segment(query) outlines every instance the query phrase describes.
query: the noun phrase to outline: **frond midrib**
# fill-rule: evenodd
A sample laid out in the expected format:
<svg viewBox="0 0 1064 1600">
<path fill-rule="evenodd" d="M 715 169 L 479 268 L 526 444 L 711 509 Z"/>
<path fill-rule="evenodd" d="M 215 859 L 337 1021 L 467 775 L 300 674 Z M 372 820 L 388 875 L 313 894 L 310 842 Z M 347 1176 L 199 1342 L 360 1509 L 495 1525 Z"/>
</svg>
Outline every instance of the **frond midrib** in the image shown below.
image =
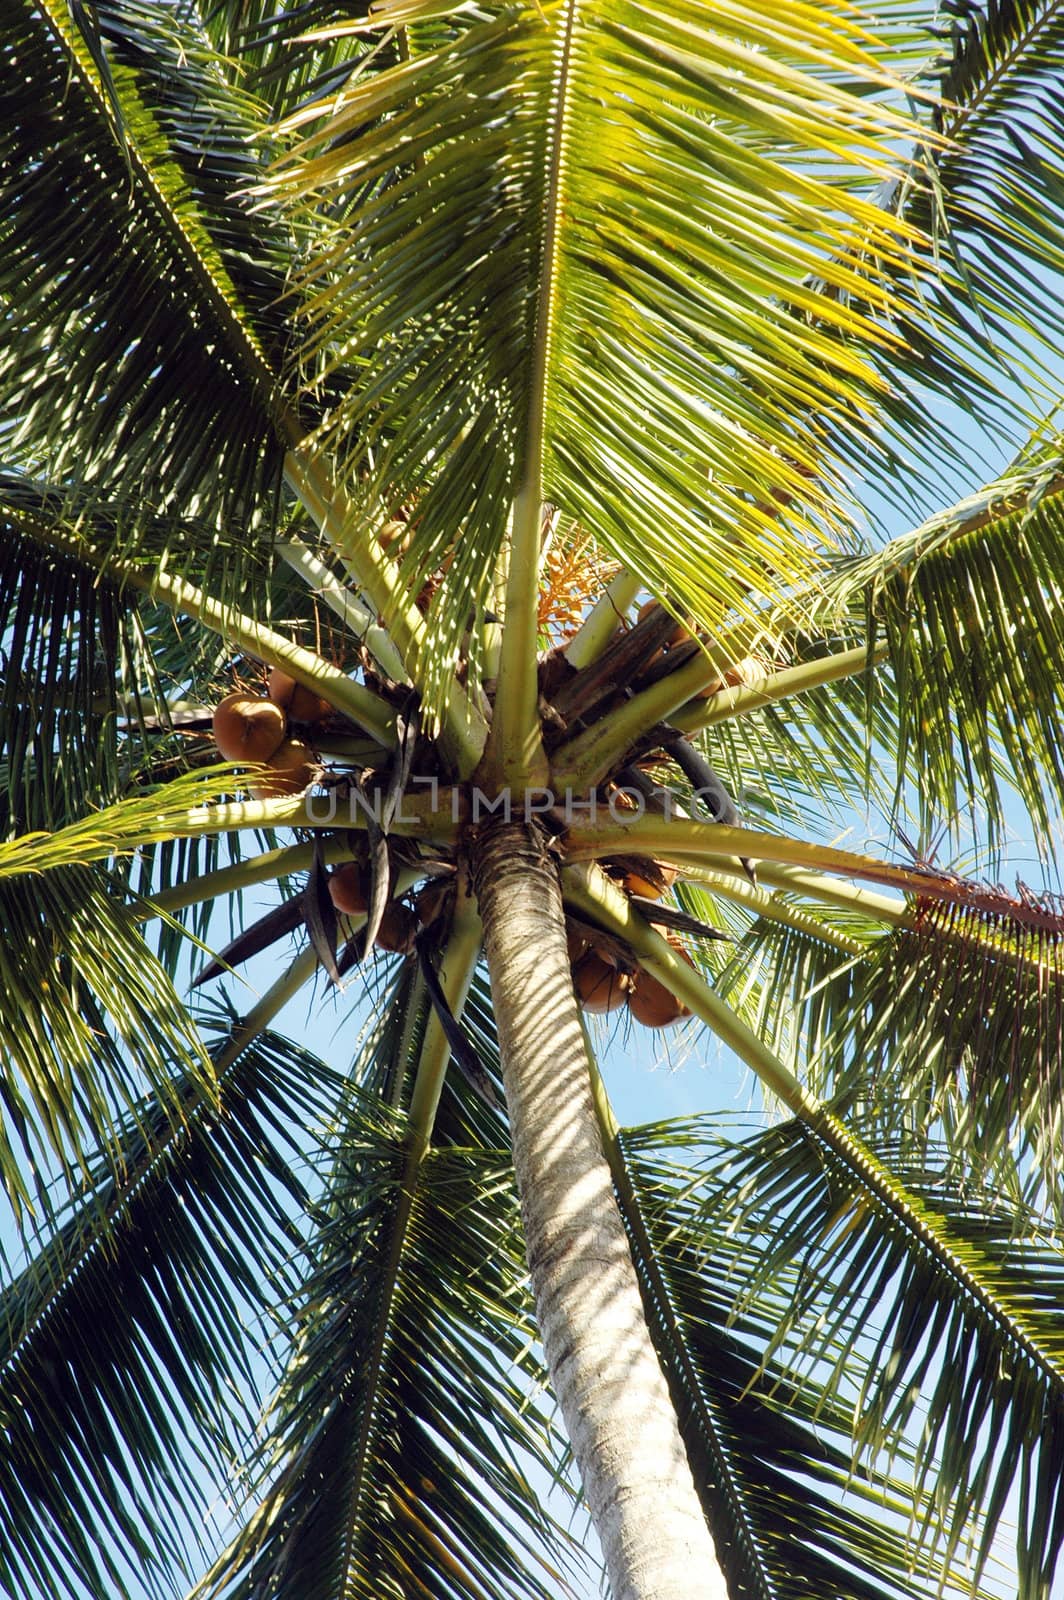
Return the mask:
<svg viewBox="0 0 1064 1600">
<path fill-rule="evenodd" d="M 169 201 L 151 158 L 134 140 L 128 124 L 124 132 L 123 150 L 129 168 L 147 202 L 147 209 L 203 293 L 217 327 L 225 332 L 231 353 L 237 358 L 260 401 L 276 434 L 287 442 L 296 442 L 304 431 L 279 397 L 282 386 L 248 320 L 241 313 L 241 298 L 217 251 L 211 246 L 206 228 L 202 241 Z M 91 58 L 76 34 L 73 24 L 60 15 L 53 0 L 41 0 L 40 10 L 52 36 L 63 51 L 70 73 L 113 141 L 113 120 L 108 114 L 107 97 Z M 154 115 L 127 82 L 126 93 L 133 97 L 138 114 L 154 119 Z M 183 188 L 187 186 L 176 162 L 173 169 Z"/>
<path fill-rule="evenodd" d="M 506 593 L 506 626 L 503 633 L 491 747 L 495 766 L 504 782 L 522 784 L 535 774 L 531 769 L 543 758 L 537 706 L 537 614 L 546 444 L 562 252 L 563 198 L 572 91 L 572 52 L 580 0 L 566 0 L 563 28 L 558 44 L 547 133 L 547 166 L 543 218 L 543 237 L 533 323 L 528 405 L 524 423 L 523 456 L 514 500 Z"/>
<path fill-rule="evenodd" d="M 959 103 L 954 114 L 943 118 L 942 133 L 953 144 L 960 143 L 967 127 L 978 122 L 984 109 L 989 110 L 987 103 L 1018 61 L 1036 44 L 1040 35 L 1049 30 L 1058 19 L 1059 0 L 1048 0 L 1042 15 L 1033 16 L 1028 25 L 1011 44 L 1005 55 L 991 64 L 989 71 L 970 99 Z M 949 94 L 949 77 L 944 86 L 944 92 Z M 964 148 L 962 144 L 958 154 L 963 158 Z M 946 160 L 957 157 L 951 151 Z"/>
<path fill-rule="evenodd" d="M 964 1242 L 965 1261 L 949 1237 L 949 1221 L 897 1182 L 892 1172 L 826 1106 L 808 1120 L 811 1135 L 822 1141 L 849 1172 L 854 1188 L 863 1188 L 948 1275 L 977 1311 L 983 1315 L 1010 1346 L 1022 1353 L 1064 1404 L 1064 1338 L 1058 1355 L 1047 1346 L 1021 1309 L 995 1284 L 992 1263 L 977 1246 Z"/>
</svg>

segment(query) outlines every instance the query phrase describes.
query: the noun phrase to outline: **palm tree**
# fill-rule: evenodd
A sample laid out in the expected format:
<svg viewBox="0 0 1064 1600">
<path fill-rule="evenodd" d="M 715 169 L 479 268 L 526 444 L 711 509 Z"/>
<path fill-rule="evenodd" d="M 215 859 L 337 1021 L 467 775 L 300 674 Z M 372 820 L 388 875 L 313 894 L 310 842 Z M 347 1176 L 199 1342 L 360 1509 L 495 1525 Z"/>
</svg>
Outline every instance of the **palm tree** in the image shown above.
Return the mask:
<svg viewBox="0 0 1064 1600">
<path fill-rule="evenodd" d="M 581 1483 L 616 1597 L 1047 1596 L 1064 1535 L 1064 1262 L 1060 1250 L 1062 916 L 1051 894 L 988 883 L 1018 803 L 1049 873 L 1064 788 L 1060 359 L 1059 8 L 1048 2 L 858 11 L 809 3 L 377 4 L 3 0 L 0 242 L 4 797 L 0 1167 L 12 1217 L 3 1303 L 0 1582 L 7 1594 L 83 1595 L 549 1597 L 567 1593 L 579 1546 L 534 1485 Z M 622 1130 L 578 999 L 642 1028 L 689 1015 L 755 1070 L 781 1115 L 753 1132 L 721 1114 Z M 316 1018 L 369 992 L 368 1022 L 339 1032 L 328 1061 L 273 1028 L 285 1004 L 312 982 Z M 217 980 L 283 940 L 283 973 L 242 1013 Z M 921 843 L 869 855 L 831 842 L 855 811 Z M 934 865 L 939 854 L 974 852 L 978 875 Z M 1015 1528 L 1014 1576 L 1000 1577 L 1005 1525 Z"/>
</svg>

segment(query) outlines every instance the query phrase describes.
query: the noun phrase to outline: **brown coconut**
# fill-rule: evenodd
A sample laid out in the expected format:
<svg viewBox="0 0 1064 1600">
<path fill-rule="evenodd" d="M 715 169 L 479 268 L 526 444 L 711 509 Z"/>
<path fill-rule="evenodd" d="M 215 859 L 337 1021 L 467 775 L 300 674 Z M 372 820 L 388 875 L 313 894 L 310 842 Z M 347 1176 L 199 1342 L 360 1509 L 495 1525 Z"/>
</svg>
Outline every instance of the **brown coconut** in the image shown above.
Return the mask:
<svg viewBox="0 0 1064 1600">
<path fill-rule="evenodd" d="M 249 782 L 249 791 L 254 799 L 263 800 L 302 793 L 314 780 L 319 768 L 312 751 L 301 741 L 287 738 L 274 752 L 267 763 L 271 771 Z"/>
<path fill-rule="evenodd" d="M 689 1008 L 674 995 L 657 979 L 640 966 L 634 975 L 628 997 L 629 1006 L 633 1018 L 645 1027 L 660 1028 L 670 1025 L 690 1014 Z"/>
<path fill-rule="evenodd" d="M 600 955 L 596 949 L 590 947 L 574 965 L 572 969 L 574 988 L 578 1001 L 586 1012 L 598 1014 L 608 1014 L 623 1005 L 627 995 L 629 983 L 628 976 Z"/>
<path fill-rule="evenodd" d="M 339 912 L 350 915 L 365 913 L 368 906 L 368 886 L 366 869 L 358 861 L 348 861 L 337 867 L 330 876 L 328 882 L 329 894 L 334 906 Z"/>
<path fill-rule="evenodd" d="M 327 701 L 295 680 L 281 669 L 274 667 L 270 672 L 268 682 L 268 692 L 271 700 L 285 709 L 289 717 L 295 721 L 311 724 L 318 724 L 330 717 L 332 709 Z"/>
<path fill-rule="evenodd" d="M 387 952 L 407 953 L 413 949 L 416 926 L 414 915 L 406 905 L 399 901 L 391 901 L 385 908 L 375 942 L 378 947 Z"/>
<path fill-rule="evenodd" d="M 285 711 L 270 699 L 248 695 L 241 690 L 226 696 L 218 705 L 213 715 L 213 735 L 220 754 L 227 760 L 250 763 L 269 761 L 284 741 L 286 729 Z"/>
<path fill-rule="evenodd" d="M 629 1003 L 632 1016 L 645 1026 L 653 1028 L 664 1027 L 690 1014 L 690 1009 L 663 984 L 640 966 L 632 976 Z M 665 936 L 672 949 L 692 969 L 697 970 L 695 962 L 675 932 L 668 930 Z"/>
</svg>

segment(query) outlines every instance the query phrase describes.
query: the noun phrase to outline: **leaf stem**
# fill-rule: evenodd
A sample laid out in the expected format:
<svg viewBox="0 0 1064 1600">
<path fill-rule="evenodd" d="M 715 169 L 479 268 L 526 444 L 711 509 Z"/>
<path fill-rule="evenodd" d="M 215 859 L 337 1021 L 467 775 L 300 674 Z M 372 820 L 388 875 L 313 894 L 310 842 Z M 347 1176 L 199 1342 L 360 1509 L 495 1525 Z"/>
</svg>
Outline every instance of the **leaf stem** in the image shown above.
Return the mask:
<svg viewBox="0 0 1064 1600">
<path fill-rule="evenodd" d="M 624 620 L 626 614 L 642 587 L 642 580 L 638 574 L 622 569 L 611 581 L 577 631 L 565 646 L 564 653 L 570 665 L 577 671 L 590 665 L 596 660 Z"/>
<path fill-rule="evenodd" d="M 409 1109 L 408 1151 L 405 1183 L 412 1178 L 428 1147 L 451 1050 L 434 1007 L 428 1019 Z M 475 902 L 459 882 L 451 933 L 444 951 L 439 972 L 440 983 L 454 1018 L 460 1019 L 480 954 L 482 939 L 482 930 Z"/>
<path fill-rule="evenodd" d="M 367 815 L 353 794 L 342 813 L 333 806 L 331 795 L 304 794 L 261 801 L 233 802 L 191 809 L 173 821 L 162 838 L 195 837 L 242 830 L 281 827 L 320 829 L 364 829 Z M 454 791 L 440 789 L 438 794 L 430 791 L 413 796 L 404 795 L 398 811 L 389 824 L 389 833 L 436 843 L 450 843 L 456 838 L 459 826 L 458 812 L 450 803 Z"/>
<path fill-rule="evenodd" d="M 311 592 L 322 600 L 369 650 L 383 670 L 396 682 L 408 683 L 409 679 L 402 660 L 389 634 L 377 623 L 375 614 L 342 585 L 319 558 L 299 540 L 289 539 L 276 545 L 277 552 L 286 563 L 303 578 Z"/>
<path fill-rule="evenodd" d="M 381 1273 L 373 1336 L 370 1348 L 361 1354 L 367 1392 L 361 1407 L 357 1441 L 348 1481 L 348 1492 L 352 1499 L 360 1496 L 377 1418 L 377 1400 L 389 1330 L 393 1320 L 395 1296 L 425 1155 L 428 1150 L 450 1050 L 435 1010 L 431 1010 L 426 1025 L 408 1117 L 403 1168 Z M 456 908 L 455 924 L 441 964 L 440 979 L 454 1017 L 460 1017 L 479 955 L 480 945 L 479 919 L 467 898 L 460 898 Z"/>
<path fill-rule="evenodd" d="M 390 747 L 395 743 L 395 715 L 389 703 L 313 652 L 294 644 L 291 640 L 210 597 L 180 577 L 162 572 L 149 579 L 135 570 L 124 574 L 122 579 L 145 591 L 150 597 L 192 617 L 268 665 L 277 666 L 356 722 L 383 745 Z"/>
<path fill-rule="evenodd" d="M 830 683 L 854 676 L 880 664 L 888 657 L 887 647 L 882 645 L 870 650 L 865 644 L 849 650 L 835 653 L 773 673 L 768 673 L 743 685 L 723 688 L 705 700 L 692 701 L 669 718 L 670 724 L 685 734 L 696 732 L 728 719 L 740 716 L 781 699 L 818 688 Z"/>
<path fill-rule="evenodd" d="M 860 956 L 869 952 L 868 942 L 854 937 L 833 927 L 829 922 L 819 919 L 760 888 L 755 888 L 742 877 L 692 867 L 684 877 L 745 907 L 764 919 L 791 927 L 831 945 L 849 956 Z"/>
<path fill-rule="evenodd" d="M 153 895 L 132 910 L 135 921 L 145 921 L 158 914 L 167 914 L 266 882 L 310 869 L 317 850 L 324 863 L 331 865 L 351 859 L 353 850 L 343 835 L 324 839 L 317 847 L 311 842 L 271 850 L 218 870 L 202 874 Z"/>
<path fill-rule="evenodd" d="M 432 649 L 423 616 L 405 590 L 398 565 L 392 560 L 364 520 L 352 514 L 352 508 L 329 477 L 320 459 L 305 445 L 289 451 L 285 459 L 286 480 L 356 583 L 364 590 L 372 606 L 380 613 L 407 675 L 415 685 L 422 686 L 425 665 Z M 459 776 L 469 776 L 480 760 L 487 738 L 487 724 L 465 689 L 456 681 L 442 711 L 440 739 Z"/>
<path fill-rule="evenodd" d="M 236 1025 L 229 1043 L 215 1060 L 215 1073 L 219 1074 L 226 1070 L 250 1043 L 270 1025 L 289 1000 L 293 998 L 313 974 L 318 964 L 318 957 L 312 946 L 308 946 L 296 956 L 287 969 L 271 986 Z"/>
<path fill-rule="evenodd" d="M 520 478 L 514 500 L 506 593 L 505 622 L 501 648 L 495 714 L 485 777 L 489 784 L 518 791 L 544 782 L 548 769 L 538 714 L 538 598 L 544 488 L 545 445 L 553 337 L 559 288 L 561 215 L 568 128 L 570 69 L 577 0 L 568 0 L 557 45 L 553 97 L 548 134 L 549 153 L 544 202 L 544 228 Z"/>
<path fill-rule="evenodd" d="M 165 571 L 150 572 L 130 562 L 119 560 L 88 542 L 34 517 L 17 519 L 32 538 L 94 568 L 116 585 L 133 588 L 169 609 L 195 619 L 233 645 L 269 665 L 279 667 L 357 723 L 381 743 L 391 748 L 395 741 L 395 715 L 389 703 L 315 653 L 296 645 L 288 638 L 214 598 L 187 580 Z"/>
<path fill-rule="evenodd" d="M 758 879 L 774 888 L 801 894 L 846 911 L 864 912 L 874 919 L 892 926 L 906 926 L 910 920 L 910 912 L 905 901 L 823 875 L 780 863 L 758 862 Z M 711 869 L 693 858 L 678 856 L 674 859 L 684 876 L 720 889 L 731 898 L 754 905 L 758 894 L 739 868 L 723 862 L 715 863 Z"/>
<path fill-rule="evenodd" d="M 623 814 L 606 823 L 575 818 L 570 821 L 566 836 L 566 856 L 569 861 L 587 860 L 615 854 L 638 854 L 668 861 L 678 857 L 715 866 L 720 860 L 734 857 L 812 868 L 819 872 L 879 883 L 916 896 L 927 896 L 964 906 L 972 904 L 974 886 L 950 876 L 891 864 L 855 852 L 734 826 L 647 814 L 626 819 Z"/>
</svg>

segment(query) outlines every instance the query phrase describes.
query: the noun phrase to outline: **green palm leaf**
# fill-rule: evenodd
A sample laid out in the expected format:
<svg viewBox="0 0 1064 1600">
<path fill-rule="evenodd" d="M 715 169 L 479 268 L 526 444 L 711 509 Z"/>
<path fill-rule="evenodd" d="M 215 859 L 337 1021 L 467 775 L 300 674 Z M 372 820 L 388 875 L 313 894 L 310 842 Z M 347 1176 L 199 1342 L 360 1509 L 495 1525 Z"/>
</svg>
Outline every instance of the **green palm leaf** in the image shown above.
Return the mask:
<svg viewBox="0 0 1064 1600">
<path fill-rule="evenodd" d="M 56 825 L 83 808 L 85 795 L 113 798 L 119 783 L 114 697 L 117 684 L 145 655 L 117 594 L 87 569 L 56 554 L 31 547 L 6 532 L 0 548 L 0 633 L 4 642 L 4 665 L 0 712 L 4 758 L 2 773 L 3 834 Z"/>
<path fill-rule="evenodd" d="M 280 476 L 280 451 L 273 436 L 276 378 L 243 294 L 251 287 L 261 305 L 271 299 L 271 286 L 244 269 L 238 286 L 226 262 L 248 260 L 248 221 L 227 191 L 216 240 L 204 215 L 227 180 L 226 165 L 249 131 L 247 99 L 225 90 L 194 41 L 184 38 L 174 13 L 137 33 L 138 48 L 150 61 L 143 74 L 111 54 L 111 82 L 122 126 L 99 72 L 66 7 L 11 4 L 5 12 L 4 34 L 11 99 L 0 146 L 7 209 L 0 293 L 7 321 L 0 390 L 9 430 L 8 459 L 46 471 L 55 482 L 88 486 L 158 511 L 175 508 L 220 516 L 244 537 L 221 540 L 230 558 L 255 547 L 251 532 Z M 197 117 L 212 127 L 214 156 L 191 184 L 169 140 L 191 135 Z M 185 68 L 177 78 L 177 52 L 190 46 L 205 98 L 198 98 Z M 254 258 L 268 263 L 272 253 L 268 227 L 254 231 Z M 63 359 L 37 362 L 36 351 L 62 342 Z M 236 588 L 239 576 L 231 560 L 216 570 Z M 170 99 L 158 109 L 142 94 L 142 85 Z M 103 10 L 104 32 L 123 15 L 118 8 Z M 189 142 L 188 159 L 198 163 L 203 137 Z M 50 172 L 47 186 L 36 180 L 43 164 Z"/>
<path fill-rule="evenodd" d="M 850 968 L 848 991 L 832 1000 L 830 1021 L 810 1032 L 811 1078 L 820 1093 L 861 1100 L 882 1129 L 881 1138 L 909 1139 L 912 1161 L 947 1128 L 956 1173 L 975 1174 L 984 1185 L 1024 1190 L 1032 1203 L 1053 1210 L 1060 1204 L 1056 1177 L 1062 1093 L 1059 1047 L 1061 984 L 1056 910 L 1030 899 L 1011 907 L 1004 898 L 996 915 L 974 907 L 946 907 L 917 901 L 908 926 L 879 941 L 867 960 Z"/>
<path fill-rule="evenodd" d="M 808 477 L 813 389 L 831 414 L 860 410 L 876 386 L 849 339 L 881 334 L 833 291 L 866 289 L 856 236 L 895 257 L 905 246 L 878 231 L 883 216 L 858 197 L 851 179 L 881 163 L 880 142 L 903 124 L 833 85 L 822 63 L 874 79 L 877 70 L 846 25 L 808 7 L 785 23 L 772 8 L 745 13 L 742 30 L 707 8 L 672 8 L 669 17 L 621 4 L 589 12 L 558 6 L 547 14 L 461 15 L 408 60 L 357 81 L 327 120 L 312 106 L 292 121 L 310 127 L 295 164 L 278 178 L 292 193 L 340 201 L 335 221 L 317 204 L 313 214 L 325 240 L 308 283 L 316 331 L 306 350 L 311 369 L 328 346 L 364 368 L 367 377 L 336 410 L 327 436 L 339 451 L 365 516 L 379 528 L 404 502 L 414 507 L 407 577 L 412 594 L 446 557 L 452 563 L 435 605 L 449 655 L 456 650 L 471 608 L 482 608 L 514 492 L 543 449 L 541 493 L 577 512 L 589 529 L 654 584 L 707 620 L 759 582 L 766 567 L 782 575 L 806 570 L 810 529 L 800 515 L 790 531 L 756 504 L 776 488 L 817 501 Z M 831 150 L 842 175 L 831 186 L 802 169 L 814 144 Z M 815 271 L 829 286 L 817 292 L 802 281 Z"/>
<path fill-rule="evenodd" d="M 895 277 L 894 326 L 903 337 L 881 366 L 887 382 L 881 402 L 877 436 L 854 437 L 842 444 L 864 489 L 868 516 L 917 520 L 1000 468 L 1033 426 L 1044 426 L 1059 398 L 1060 275 L 1064 261 L 1059 149 L 1059 85 L 1056 71 L 1061 23 L 1055 0 L 1038 3 L 951 4 L 934 16 L 904 7 L 885 13 L 877 32 L 896 71 L 943 97 L 916 109 L 925 132 L 914 137 L 911 170 L 885 184 L 877 197 L 887 213 L 904 218 L 928 239 L 928 273 Z"/>
<path fill-rule="evenodd" d="M 8 1068 L 2 1090 L 5 1116 L 0 1137 L 0 1171 L 8 1198 L 18 1213 L 48 1205 L 46 1185 L 56 1169 L 73 1185 L 79 1184 L 96 1145 L 102 1146 L 117 1172 L 124 1158 L 124 1124 L 148 1085 L 175 1121 L 180 1119 L 180 1094 L 173 1076 L 175 1062 L 211 1100 L 216 1096 L 211 1065 L 198 1032 L 163 970 L 144 944 L 129 911 L 114 896 L 104 875 L 83 867 L 0 881 L 0 993 L 0 1046 Z"/>
<path fill-rule="evenodd" d="M 337 92 L 345 84 L 368 52 L 357 26 L 344 34 L 335 34 L 336 19 L 349 20 L 346 9 L 330 0 L 306 0 L 291 11 L 279 8 L 267 0 L 219 0 L 202 9 L 202 28 L 222 57 L 238 63 L 242 83 L 270 107 L 271 116 L 277 120 L 325 94 Z M 387 61 L 400 51 L 398 40 L 383 52 Z"/>
<path fill-rule="evenodd" d="M 847 918 L 836 909 L 811 908 L 792 895 L 775 896 L 808 919 L 803 927 L 762 917 L 750 924 L 742 940 L 716 983 L 722 996 L 793 1070 L 805 1074 L 829 1042 L 842 1054 L 837 1035 L 851 1015 L 857 989 L 883 935 L 863 918 L 855 918 L 847 929 Z"/>
<path fill-rule="evenodd" d="M 957 336 L 973 348 L 973 389 L 990 359 L 1006 369 L 1014 381 L 1026 379 L 1036 413 L 1058 401 L 1056 358 L 1062 327 L 1059 308 L 1061 278 L 1064 273 L 1064 194 L 1059 180 L 1061 95 L 1057 65 L 1064 36 L 1064 21 L 1052 0 L 1008 0 L 1003 4 L 950 7 L 944 51 L 931 68 L 945 103 L 935 119 L 949 143 L 934 159 L 935 230 L 938 247 L 954 272 L 943 274 L 937 321 L 940 341 L 956 346 Z"/>
<path fill-rule="evenodd" d="M 1031 1213 L 949 1172 L 948 1152 L 927 1152 L 911 1167 L 898 1145 L 873 1146 L 927 1211 L 953 1259 L 926 1248 L 919 1229 L 870 1205 L 859 1184 L 799 1124 L 788 1123 L 725 1156 L 709 1187 L 703 1219 L 711 1239 L 729 1228 L 759 1255 L 747 1300 L 766 1309 L 770 1353 L 795 1383 L 821 1385 L 828 1400 L 853 1409 L 858 1440 L 871 1466 L 882 1449 L 896 1464 L 908 1429 L 920 1443 L 913 1478 L 920 1512 L 919 1543 L 932 1561 L 974 1551 L 976 1580 L 989 1556 L 1005 1509 L 1015 1518 L 1020 1600 L 1044 1600 L 1064 1533 L 1059 1478 L 1062 1457 L 1059 1437 L 1064 1361 L 1059 1312 L 1064 1267 L 1053 1234 Z M 957 1290 L 965 1276 L 980 1297 Z"/>
<path fill-rule="evenodd" d="M 866 611 L 874 637 L 882 635 L 889 651 L 897 713 L 896 758 L 901 771 L 911 762 L 921 775 L 917 801 L 924 827 L 947 820 L 958 837 L 963 827 L 986 827 L 992 844 L 1001 839 L 1009 788 L 1017 792 L 1044 849 L 1064 800 L 1064 757 L 1061 752 L 1061 684 L 1064 679 L 1064 637 L 1059 604 L 1062 564 L 1060 488 L 1055 457 L 1003 479 L 876 553 L 844 565 L 827 589 L 828 603 Z"/>
<path fill-rule="evenodd" d="M 783 1287 L 765 1288 L 758 1278 L 758 1242 L 723 1183 L 735 1176 L 745 1148 L 705 1121 L 656 1125 L 620 1133 L 615 1150 L 622 1204 L 658 1341 L 683 1420 L 685 1436 L 736 1596 L 803 1600 L 891 1596 L 978 1595 L 985 1593 L 961 1562 L 940 1571 L 905 1526 L 923 1496 L 925 1516 L 933 1509 L 907 1449 L 899 1449 L 891 1462 L 873 1458 L 867 1466 L 856 1460 L 851 1432 L 852 1413 L 840 1381 L 835 1392 L 819 1372 L 798 1371 L 774 1350 Z M 800 1571 L 793 1560 L 796 1540 L 803 1547 Z"/>
<path fill-rule="evenodd" d="M 450 1143 L 445 1125 L 470 1131 L 458 1089 L 440 1125 L 441 1143 L 410 1173 L 402 1123 L 365 1092 L 351 1091 L 325 1201 L 329 1219 L 314 1240 L 312 1270 L 294 1308 L 298 1337 L 264 1452 L 263 1494 L 244 1531 L 196 1594 L 237 1596 L 295 1592 L 318 1596 L 427 1594 L 460 1597 L 549 1597 L 555 1564 L 572 1562 L 576 1550 L 537 1503 L 526 1473 L 535 1468 L 548 1479 L 558 1472 L 554 1434 L 533 1396 L 542 1374 L 530 1350 L 530 1308 L 507 1159 L 499 1149 Z M 367 1041 L 356 1076 L 396 1099 L 404 1097 L 403 1063 L 416 1054 L 424 1008 L 402 973 L 395 992 L 413 1007 L 407 1020 L 393 1003 Z"/>
<path fill-rule="evenodd" d="M 183 1115 L 177 1124 L 155 1100 L 141 1103 L 123 1123 L 121 1177 L 112 1159 L 96 1160 L 84 1188 L 31 1243 L 30 1259 L 0 1290 L 0 1357 L 5 1433 L 0 1500 L 0 1583 L 6 1591 L 65 1596 L 78 1580 L 94 1593 L 168 1592 L 164 1571 L 182 1567 L 203 1538 L 203 1469 L 226 1474 L 242 1453 L 251 1421 L 248 1398 L 267 1380 L 260 1349 L 280 1295 L 292 1289 L 291 1259 L 308 1196 L 298 1163 L 306 1123 L 326 1116 L 336 1101 L 337 1081 L 304 1051 L 263 1035 L 220 1075 L 220 1095 L 207 1098 L 196 1081 L 174 1075 Z"/>
</svg>

